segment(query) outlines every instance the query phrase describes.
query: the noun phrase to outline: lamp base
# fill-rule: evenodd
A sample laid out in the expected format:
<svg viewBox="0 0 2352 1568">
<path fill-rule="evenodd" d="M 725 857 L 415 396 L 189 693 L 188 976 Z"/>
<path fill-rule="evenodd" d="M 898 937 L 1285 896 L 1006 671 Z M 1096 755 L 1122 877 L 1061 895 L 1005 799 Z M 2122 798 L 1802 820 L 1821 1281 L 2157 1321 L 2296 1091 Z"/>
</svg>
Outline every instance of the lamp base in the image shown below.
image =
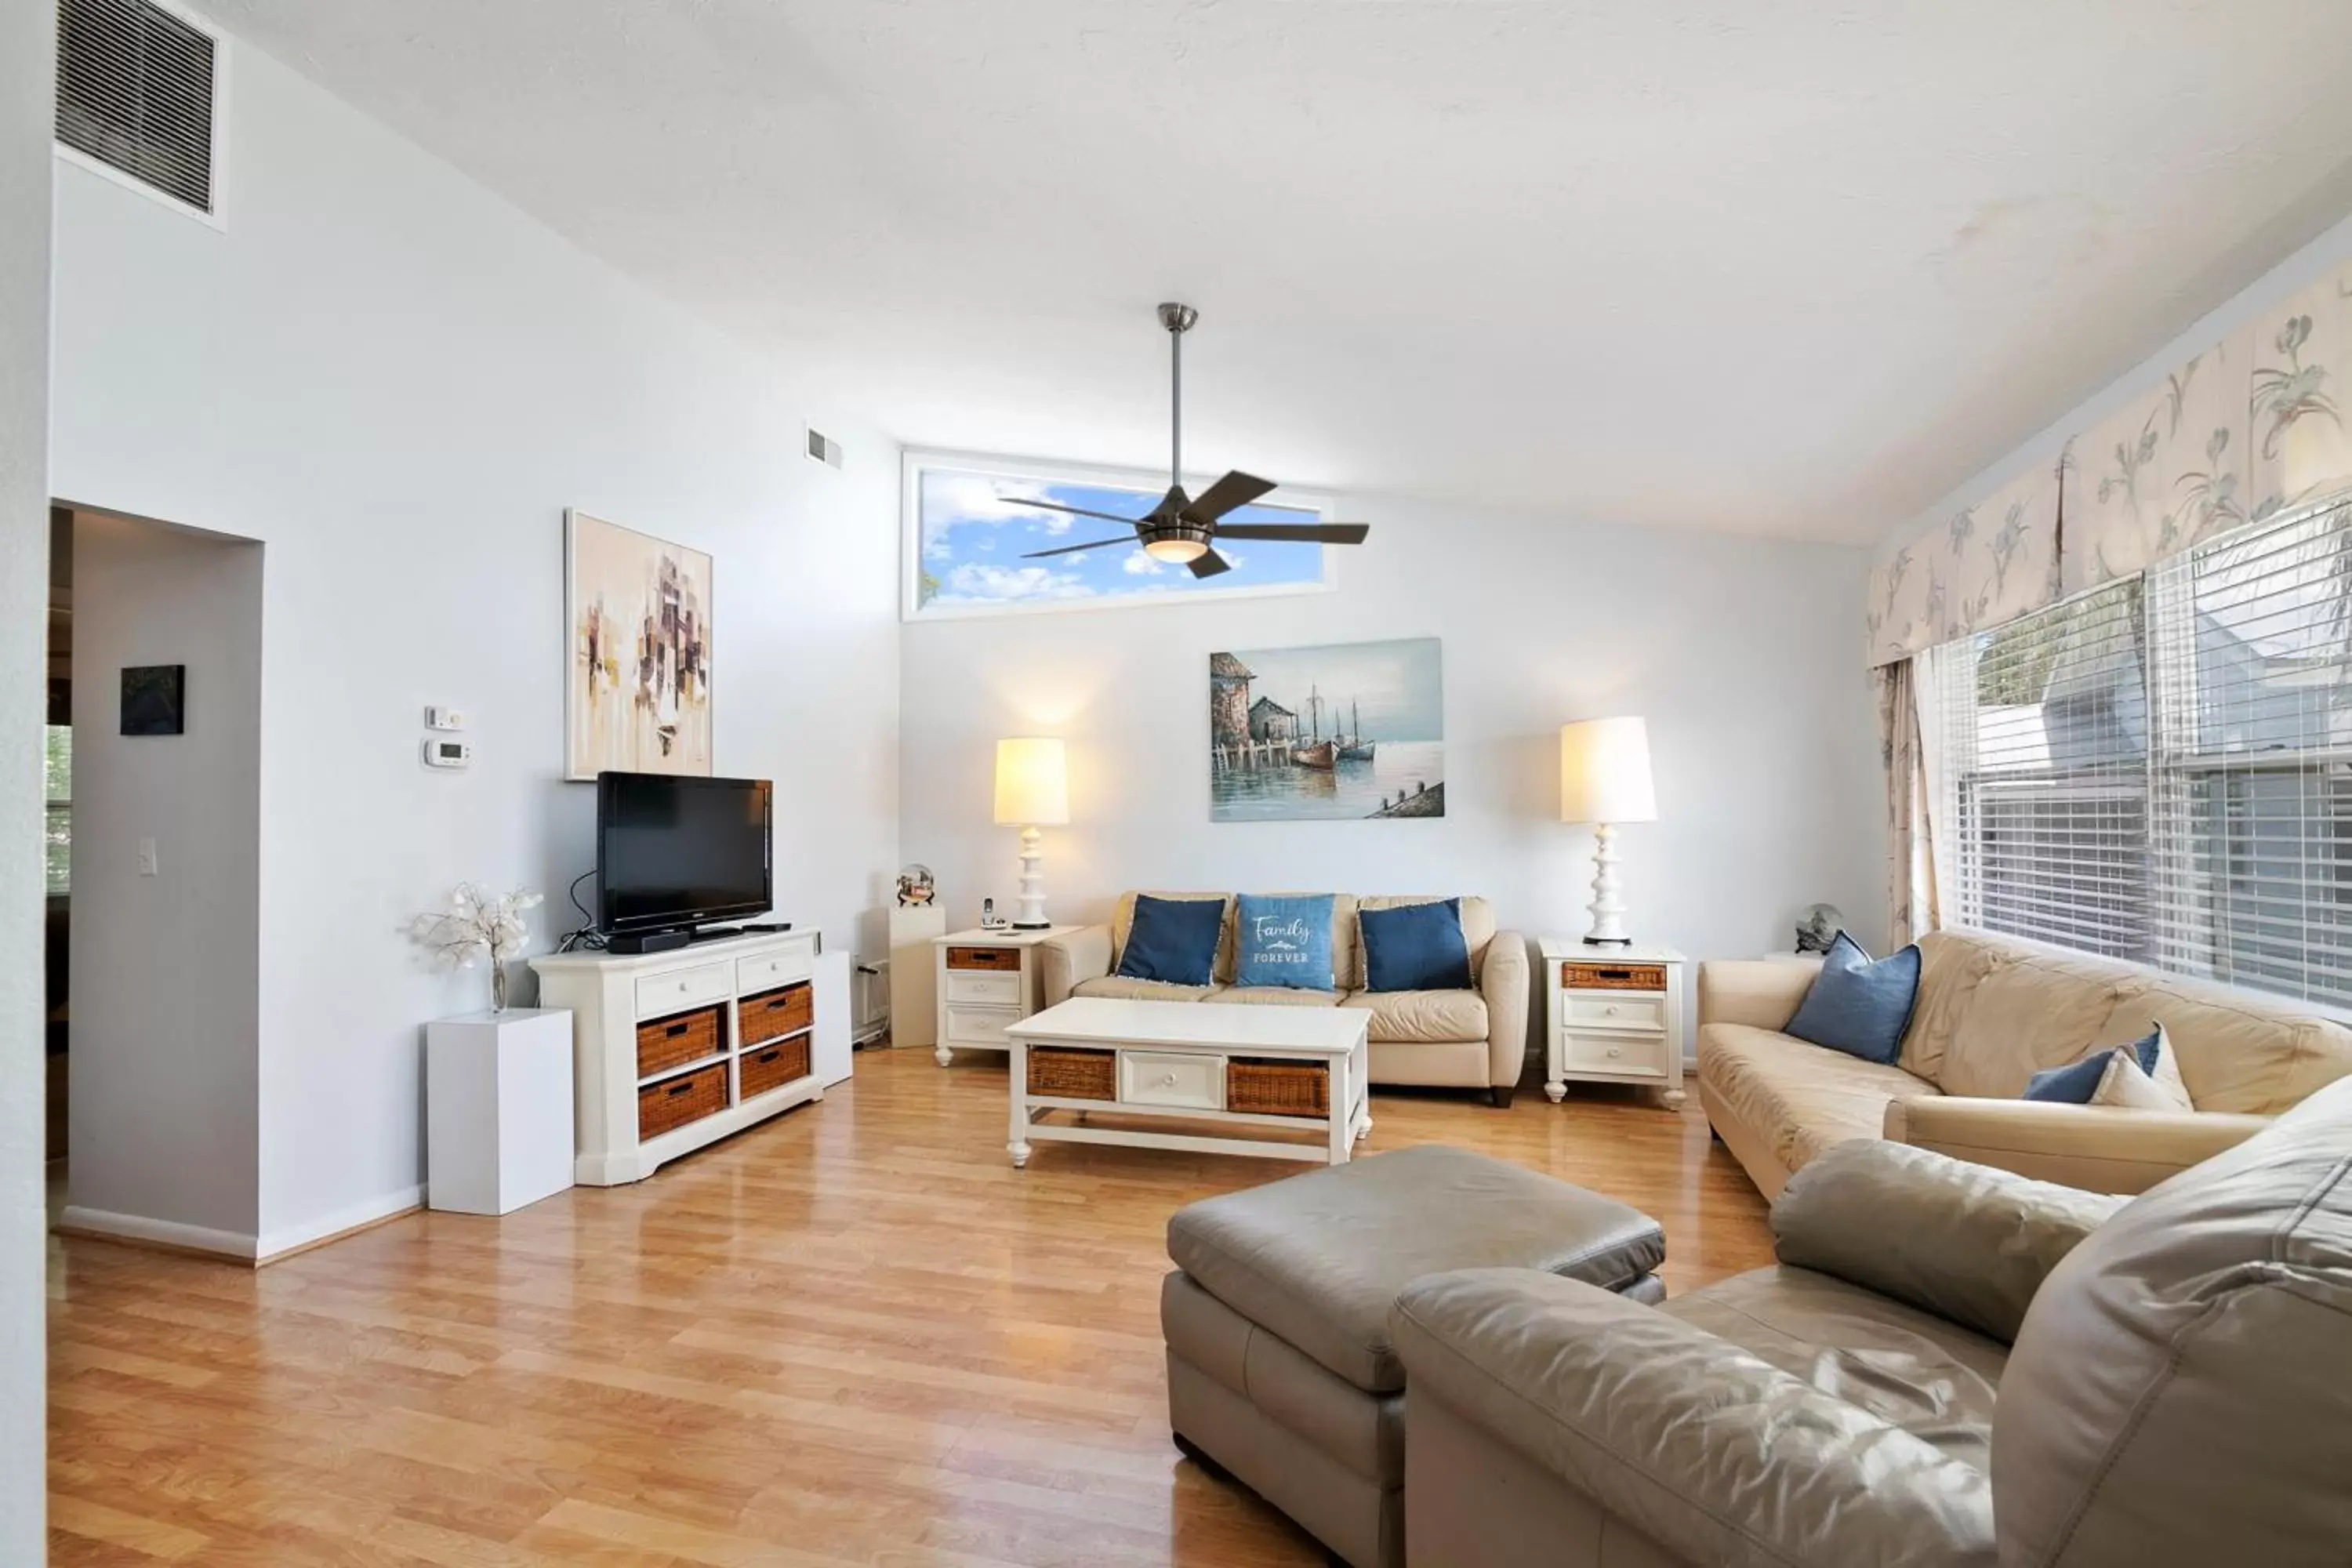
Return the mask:
<svg viewBox="0 0 2352 1568">
<path fill-rule="evenodd" d="M 1607 823 L 1594 824 L 1594 856 L 1593 900 L 1588 907 L 1592 917 L 1592 927 L 1582 940 L 1585 944 L 1597 947 L 1628 947 L 1633 942 L 1623 930 L 1622 918 L 1624 910 L 1617 870 L 1614 827 Z"/>
<path fill-rule="evenodd" d="M 1045 909 L 1045 888 L 1042 868 L 1041 833 L 1035 826 L 1028 826 L 1022 830 L 1020 861 L 1022 867 L 1015 918 L 1011 922 L 1011 929 L 1017 931 L 1038 931 L 1051 929 L 1052 922 L 1046 918 Z"/>
</svg>

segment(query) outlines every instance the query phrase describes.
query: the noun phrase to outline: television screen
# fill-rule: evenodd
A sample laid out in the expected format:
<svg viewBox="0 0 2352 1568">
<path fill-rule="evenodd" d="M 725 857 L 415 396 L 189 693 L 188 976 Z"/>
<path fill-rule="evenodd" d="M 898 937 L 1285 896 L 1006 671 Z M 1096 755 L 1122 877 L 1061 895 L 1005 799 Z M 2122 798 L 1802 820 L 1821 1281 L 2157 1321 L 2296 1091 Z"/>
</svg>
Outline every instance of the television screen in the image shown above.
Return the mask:
<svg viewBox="0 0 2352 1568">
<path fill-rule="evenodd" d="M 770 909 L 772 894 L 770 849 L 771 782 L 607 772 L 598 775 L 599 926 L 608 933 L 677 928 L 757 915 Z"/>
</svg>

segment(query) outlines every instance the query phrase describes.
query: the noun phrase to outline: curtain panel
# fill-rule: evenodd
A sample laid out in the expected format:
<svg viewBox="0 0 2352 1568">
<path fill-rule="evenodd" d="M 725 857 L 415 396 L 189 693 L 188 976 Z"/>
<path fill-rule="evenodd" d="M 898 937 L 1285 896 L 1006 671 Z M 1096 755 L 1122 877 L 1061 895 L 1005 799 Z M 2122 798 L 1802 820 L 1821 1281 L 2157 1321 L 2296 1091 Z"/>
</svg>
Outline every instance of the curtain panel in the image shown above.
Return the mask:
<svg viewBox="0 0 2352 1568">
<path fill-rule="evenodd" d="M 1918 659 L 1906 658 L 1881 667 L 1875 671 L 1882 743 L 1887 838 L 1887 949 L 1893 952 L 1940 925 L 1934 843 L 1927 804 L 1928 773 L 1919 702 Z"/>
<path fill-rule="evenodd" d="M 2352 266 L 2346 265 L 2191 359 L 2108 419 L 2070 438 L 2053 469 L 2027 472 L 1909 542 L 1873 573 L 1865 615 L 1867 662 L 1881 667 L 1973 632 L 1990 629 L 2077 593 L 2141 572 L 2227 531 L 2352 485 Z"/>
</svg>

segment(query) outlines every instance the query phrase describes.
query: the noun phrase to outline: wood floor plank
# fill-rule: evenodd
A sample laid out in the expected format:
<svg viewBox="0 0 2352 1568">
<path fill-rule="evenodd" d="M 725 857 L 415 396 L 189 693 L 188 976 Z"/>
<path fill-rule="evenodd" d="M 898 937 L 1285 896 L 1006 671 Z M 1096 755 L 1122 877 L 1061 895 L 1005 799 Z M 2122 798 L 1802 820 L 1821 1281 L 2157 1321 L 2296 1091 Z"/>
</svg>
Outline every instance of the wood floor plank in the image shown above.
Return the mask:
<svg viewBox="0 0 2352 1568">
<path fill-rule="evenodd" d="M 939 1070 L 926 1050 L 863 1054 L 853 1084 L 627 1188 L 573 1190 L 503 1218 L 420 1213 L 259 1271 L 79 1238 L 53 1238 L 50 1252 L 52 1561 L 60 1564 L 436 1564 L 443 1568 L 1045 1568 L 1055 1564 L 1286 1568 L 1322 1562 L 1316 1544 L 1255 1498 L 1179 1458 L 1168 1438 L 1157 1306 L 1167 1215 L 1186 1201 L 1289 1175 L 1297 1165 L 1152 1151 L 1049 1144 L 1017 1173 L 1003 1154 L 1004 1070 L 986 1058 Z M 1659 1216 L 1669 1237 L 1664 1280 L 1678 1291 L 1769 1260 L 1763 1203 L 1697 1117 L 1604 1089 L 1554 1106 L 1529 1093 L 1507 1111 L 1444 1094 L 1376 1093 L 1370 1151 L 1439 1142 L 1471 1147 L 1610 1194 Z"/>
</svg>

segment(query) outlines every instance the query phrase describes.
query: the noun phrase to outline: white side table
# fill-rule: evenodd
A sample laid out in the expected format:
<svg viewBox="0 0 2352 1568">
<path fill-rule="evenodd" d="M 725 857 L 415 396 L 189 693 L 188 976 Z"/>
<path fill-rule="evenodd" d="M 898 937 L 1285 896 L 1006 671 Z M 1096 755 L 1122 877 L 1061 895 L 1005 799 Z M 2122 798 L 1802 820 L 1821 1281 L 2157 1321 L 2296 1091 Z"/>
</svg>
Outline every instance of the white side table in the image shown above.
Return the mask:
<svg viewBox="0 0 2352 1568">
<path fill-rule="evenodd" d="M 1686 1100 L 1683 1083 L 1683 953 L 1664 946 L 1597 947 L 1574 939 L 1545 938 L 1538 944 L 1544 964 L 1547 1008 L 1545 1093 L 1555 1104 L 1563 1099 L 1570 1080 L 1652 1085 L 1661 1089 L 1666 1109 L 1679 1110 Z"/>
<path fill-rule="evenodd" d="M 573 1185 L 572 1014 L 568 1010 L 512 1008 L 436 1021 L 426 1026 L 428 1204 L 433 1209 L 503 1215 Z"/>
<path fill-rule="evenodd" d="M 949 1067 L 955 1049 L 1009 1050 L 1004 1028 L 1039 1010 L 1042 1001 L 1042 942 L 1078 928 L 1056 927 L 1041 931 L 968 929 L 934 939 L 938 1026 L 933 1053 L 939 1067 Z"/>
</svg>

